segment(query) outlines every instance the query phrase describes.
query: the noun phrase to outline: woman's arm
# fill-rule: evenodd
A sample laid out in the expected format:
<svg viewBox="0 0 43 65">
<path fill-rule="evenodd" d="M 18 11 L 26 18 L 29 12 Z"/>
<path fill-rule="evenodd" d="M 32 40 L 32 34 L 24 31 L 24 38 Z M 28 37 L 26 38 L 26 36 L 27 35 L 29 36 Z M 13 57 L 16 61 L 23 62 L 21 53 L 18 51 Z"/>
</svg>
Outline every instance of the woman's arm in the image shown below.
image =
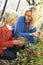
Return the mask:
<svg viewBox="0 0 43 65">
<path fill-rule="evenodd" d="M 34 36 L 34 35 L 36 32 L 36 27 L 33 28 L 33 29 L 29 31 L 29 28 L 27 31 L 19 33 L 19 36 L 27 37 L 28 38 L 30 36 Z"/>
<path fill-rule="evenodd" d="M 17 22 L 16 26 L 15 27 L 14 33 L 13 33 L 15 38 L 16 35 L 16 37 L 20 37 L 21 36 L 27 38 L 31 35 L 29 34 L 32 33 L 36 32 L 36 27 L 34 27 L 31 31 L 31 32 L 28 30 L 24 32 L 25 28 L 25 23 L 23 22 L 25 22 L 23 18 L 24 17 L 20 17 Z M 28 31 L 28 32 L 27 33 L 27 31 Z"/>
<path fill-rule="evenodd" d="M 23 16 L 20 16 L 17 21 L 16 26 L 15 24 L 15 29 L 12 31 L 13 37 L 18 37 L 19 35 L 19 33 L 24 32 L 25 25 L 24 18 Z"/>
</svg>

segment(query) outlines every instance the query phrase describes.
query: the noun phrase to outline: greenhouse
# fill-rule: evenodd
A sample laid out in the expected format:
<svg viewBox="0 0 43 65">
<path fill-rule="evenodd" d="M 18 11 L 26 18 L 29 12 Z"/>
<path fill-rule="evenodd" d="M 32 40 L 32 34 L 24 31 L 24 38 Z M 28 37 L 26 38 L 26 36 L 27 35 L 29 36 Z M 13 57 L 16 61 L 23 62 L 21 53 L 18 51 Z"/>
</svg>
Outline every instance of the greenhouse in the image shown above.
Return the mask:
<svg viewBox="0 0 43 65">
<path fill-rule="evenodd" d="M 0 0 L 0 65 L 43 65 L 43 0 Z"/>
</svg>

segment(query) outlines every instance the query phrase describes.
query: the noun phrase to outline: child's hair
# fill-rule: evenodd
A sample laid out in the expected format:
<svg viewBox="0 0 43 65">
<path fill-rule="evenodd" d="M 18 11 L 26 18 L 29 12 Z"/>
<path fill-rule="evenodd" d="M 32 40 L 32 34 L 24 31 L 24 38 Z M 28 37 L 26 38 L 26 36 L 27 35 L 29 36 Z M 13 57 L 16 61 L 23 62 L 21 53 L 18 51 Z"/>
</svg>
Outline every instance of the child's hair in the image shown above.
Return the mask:
<svg viewBox="0 0 43 65">
<path fill-rule="evenodd" d="M 8 23 L 13 19 L 17 20 L 18 16 L 16 13 L 13 13 L 8 12 L 4 13 L 2 20 L 2 22 L 6 24 L 7 23 Z M 15 20 L 14 22 L 16 22 Z"/>
</svg>

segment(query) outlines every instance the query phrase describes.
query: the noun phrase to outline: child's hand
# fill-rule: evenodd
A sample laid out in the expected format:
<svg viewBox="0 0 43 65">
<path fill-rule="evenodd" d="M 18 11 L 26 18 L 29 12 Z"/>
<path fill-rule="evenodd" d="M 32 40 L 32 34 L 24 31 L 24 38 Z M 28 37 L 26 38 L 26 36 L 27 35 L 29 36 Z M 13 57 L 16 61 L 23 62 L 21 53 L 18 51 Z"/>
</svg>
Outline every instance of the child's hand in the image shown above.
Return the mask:
<svg viewBox="0 0 43 65">
<path fill-rule="evenodd" d="M 24 41 L 18 40 L 14 40 L 14 43 L 12 44 L 19 46 L 20 46 L 24 45 Z"/>
<path fill-rule="evenodd" d="M 25 41 L 19 40 L 18 41 L 21 47 L 22 46 L 25 44 Z"/>
<path fill-rule="evenodd" d="M 15 45 L 19 45 L 19 44 L 18 40 L 14 40 L 13 43 Z"/>
</svg>

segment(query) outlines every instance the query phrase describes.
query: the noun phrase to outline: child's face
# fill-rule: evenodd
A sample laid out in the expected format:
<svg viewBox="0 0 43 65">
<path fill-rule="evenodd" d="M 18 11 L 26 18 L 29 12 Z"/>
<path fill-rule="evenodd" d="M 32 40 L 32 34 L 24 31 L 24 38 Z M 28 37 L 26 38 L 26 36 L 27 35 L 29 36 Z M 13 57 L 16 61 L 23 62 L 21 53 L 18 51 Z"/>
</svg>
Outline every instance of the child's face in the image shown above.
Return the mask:
<svg viewBox="0 0 43 65">
<path fill-rule="evenodd" d="M 14 19 L 11 19 L 10 24 L 10 25 L 14 25 Z"/>
<path fill-rule="evenodd" d="M 15 19 L 11 19 L 10 23 L 11 27 L 13 25 L 15 25 L 16 21 Z"/>
</svg>

